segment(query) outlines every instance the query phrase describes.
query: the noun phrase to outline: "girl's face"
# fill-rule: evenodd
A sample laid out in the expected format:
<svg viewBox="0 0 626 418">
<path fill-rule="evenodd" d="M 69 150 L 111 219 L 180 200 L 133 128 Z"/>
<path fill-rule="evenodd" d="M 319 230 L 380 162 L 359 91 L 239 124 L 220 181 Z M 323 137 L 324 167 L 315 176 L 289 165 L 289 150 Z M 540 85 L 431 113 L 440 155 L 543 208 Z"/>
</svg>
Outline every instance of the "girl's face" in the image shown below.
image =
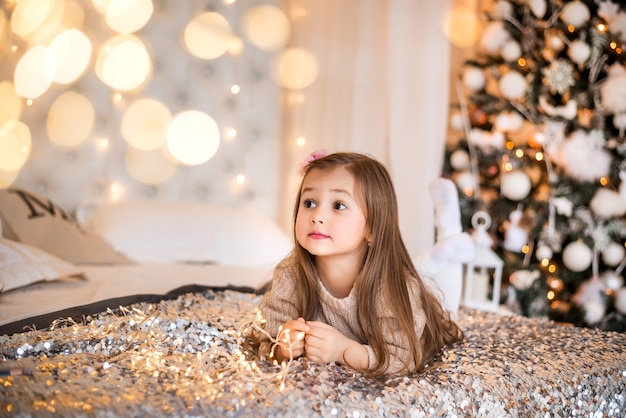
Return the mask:
<svg viewBox="0 0 626 418">
<path fill-rule="evenodd" d="M 301 198 L 295 224 L 295 233 L 298 243 L 309 252 L 317 257 L 355 257 L 354 261 L 361 261 L 367 249 L 367 241 L 370 235 L 367 227 L 364 213 L 357 201 L 355 195 L 355 180 L 353 175 L 342 166 L 328 170 L 312 169 L 307 175 L 302 186 Z"/>
</svg>

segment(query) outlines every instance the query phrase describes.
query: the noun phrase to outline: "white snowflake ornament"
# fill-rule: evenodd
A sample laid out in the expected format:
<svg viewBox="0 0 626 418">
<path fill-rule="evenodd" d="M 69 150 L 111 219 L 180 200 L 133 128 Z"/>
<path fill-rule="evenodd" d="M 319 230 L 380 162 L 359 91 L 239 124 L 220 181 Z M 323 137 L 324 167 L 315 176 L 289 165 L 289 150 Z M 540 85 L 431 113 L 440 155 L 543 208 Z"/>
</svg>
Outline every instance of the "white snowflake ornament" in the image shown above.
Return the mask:
<svg viewBox="0 0 626 418">
<path fill-rule="evenodd" d="M 569 60 L 561 59 L 557 59 L 550 64 L 547 68 L 543 69 L 544 76 L 550 88 L 561 94 L 565 93 L 571 87 L 575 85 L 574 74 L 574 69 Z"/>
</svg>

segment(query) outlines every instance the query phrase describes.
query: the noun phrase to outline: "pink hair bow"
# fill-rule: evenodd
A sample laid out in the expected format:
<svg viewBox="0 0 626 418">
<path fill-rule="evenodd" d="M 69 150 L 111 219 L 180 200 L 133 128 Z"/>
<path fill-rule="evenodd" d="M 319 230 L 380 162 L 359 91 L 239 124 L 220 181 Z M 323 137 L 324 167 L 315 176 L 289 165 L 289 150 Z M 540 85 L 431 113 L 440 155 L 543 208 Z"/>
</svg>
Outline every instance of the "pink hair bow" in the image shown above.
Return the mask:
<svg viewBox="0 0 626 418">
<path fill-rule="evenodd" d="M 299 164 L 298 169 L 297 171 L 299 175 L 304 175 L 310 163 L 321 158 L 327 157 L 328 153 L 326 150 L 322 149 L 318 149 L 309 154 L 302 163 Z"/>
</svg>

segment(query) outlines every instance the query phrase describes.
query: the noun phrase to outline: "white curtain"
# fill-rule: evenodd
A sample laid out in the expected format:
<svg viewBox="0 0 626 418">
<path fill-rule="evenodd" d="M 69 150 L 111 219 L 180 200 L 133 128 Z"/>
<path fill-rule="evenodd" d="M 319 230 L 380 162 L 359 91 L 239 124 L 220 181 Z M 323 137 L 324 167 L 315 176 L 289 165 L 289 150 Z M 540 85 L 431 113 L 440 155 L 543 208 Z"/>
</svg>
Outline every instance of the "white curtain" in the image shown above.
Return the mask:
<svg viewBox="0 0 626 418">
<path fill-rule="evenodd" d="M 443 20 L 453 0 L 285 0 L 285 8 L 294 24 L 290 47 L 303 47 L 313 52 L 319 62 L 319 75 L 313 84 L 303 90 L 285 92 L 283 104 L 283 165 L 284 179 L 280 218 L 286 228 L 291 229 L 293 199 L 300 179 L 295 172 L 298 163 L 314 150 L 321 148 L 331 151 L 356 151 L 370 154 L 385 164 L 392 175 L 398 197 L 400 221 L 404 239 L 411 255 L 416 256 L 434 243 L 433 207 L 428 192 L 428 181 L 440 175 L 446 138 L 449 103 L 450 45 L 443 32 Z"/>
</svg>

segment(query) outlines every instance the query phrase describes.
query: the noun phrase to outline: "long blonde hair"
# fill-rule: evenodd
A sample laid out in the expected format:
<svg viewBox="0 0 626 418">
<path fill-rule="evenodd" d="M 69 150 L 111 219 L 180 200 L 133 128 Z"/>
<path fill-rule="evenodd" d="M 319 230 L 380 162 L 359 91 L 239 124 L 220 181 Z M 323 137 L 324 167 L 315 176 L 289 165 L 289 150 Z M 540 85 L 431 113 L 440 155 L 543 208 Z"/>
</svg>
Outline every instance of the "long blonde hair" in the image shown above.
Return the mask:
<svg viewBox="0 0 626 418">
<path fill-rule="evenodd" d="M 399 227 L 396 195 L 389 174 L 383 165 L 371 157 L 359 153 L 339 152 L 310 162 L 306 168 L 295 203 L 293 216 L 294 224 L 299 211 L 303 181 L 311 170 L 326 170 L 341 166 L 347 169 L 355 178 L 355 193 L 365 215 L 367 225 L 372 234 L 373 241 L 366 254 L 363 266 L 355 283 L 359 324 L 378 361 L 378 365 L 366 372 L 373 376 L 382 376 L 389 363 L 390 355 L 381 328 L 374 295 L 381 286 L 389 298 L 390 305 L 403 333 L 409 340 L 410 358 L 415 366 L 409 373 L 420 371 L 426 362 L 434 356 L 446 345 L 462 339 L 463 333 L 432 293 L 425 287 L 416 270 L 402 239 Z M 315 257 L 297 243 L 294 227 L 295 254 L 299 279 L 296 283 L 301 315 L 308 320 L 314 319 L 320 310 Z M 425 312 L 426 320 L 421 343 L 416 333 L 410 299 L 406 280 L 412 276 L 417 281 L 422 305 Z"/>
</svg>

